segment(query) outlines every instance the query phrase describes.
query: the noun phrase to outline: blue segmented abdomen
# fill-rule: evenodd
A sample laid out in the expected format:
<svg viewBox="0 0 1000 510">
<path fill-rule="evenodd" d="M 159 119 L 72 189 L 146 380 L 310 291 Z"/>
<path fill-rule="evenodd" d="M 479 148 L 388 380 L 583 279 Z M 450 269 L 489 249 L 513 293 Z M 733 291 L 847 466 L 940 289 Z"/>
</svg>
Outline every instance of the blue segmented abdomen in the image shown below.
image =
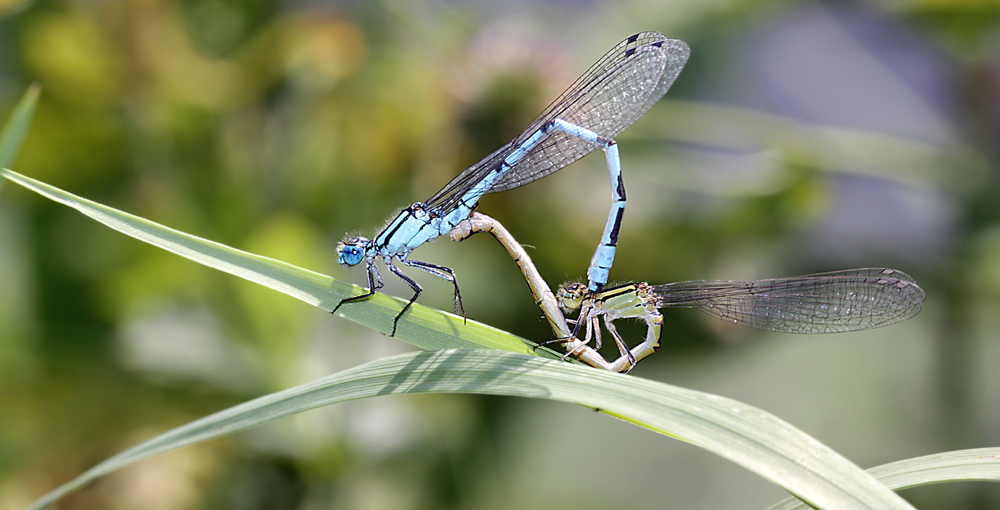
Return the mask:
<svg viewBox="0 0 1000 510">
<path fill-rule="evenodd" d="M 455 228 L 460 222 L 468 218 L 472 213 L 473 209 L 481 197 L 486 194 L 493 185 L 510 167 L 505 164 L 501 164 L 487 175 L 471 189 L 463 195 L 453 210 L 444 216 L 440 218 L 437 227 L 438 236 L 445 235 Z"/>
<path fill-rule="evenodd" d="M 515 149 L 497 166 L 487 174 L 461 197 L 452 211 L 442 217 L 439 227 L 439 235 L 446 235 L 462 221 L 469 217 L 478 201 L 493 187 L 496 182 L 513 168 L 526 154 L 546 137 L 552 124 L 546 124 L 529 137 L 526 141 Z"/>
<path fill-rule="evenodd" d="M 555 119 L 540 128 L 515 149 L 496 167 L 488 173 L 459 199 L 451 209 L 441 216 L 432 215 L 418 203 L 403 211 L 383 230 L 374 243 L 381 256 L 395 256 L 407 254 L 426 242 L 446 234 L 471 215 L 477 203 L 492 187 L 555 129 L 559 130 L 586 141 L 606 146 L 610 144 L 616 156 L 618 151 L 612 141 L 604 138 L 590 130 L 559 119 Z M 592 269 L 602 274 L 593 275 L 589 280 L 605 283 L 614 257 L 614 241 L 609 240 L 609 227 L 592 265 Z"/>
<path fill-rule="evenodd" d="M 612 141 L 606 148 L 606 154 L 612 185 L 612 205 L 601 241 L 592 259 L 588 272 L 588 289 L 592 292 L 597 292 L 607 283 L 615 254 L 622 220 L 626 204 L 626 194 L 622 176 L 618 145 Z"/>
<path fill-rule="evenodd" d="M 557 118 L 553 120 L 553 125 L 562 131 L 572 136 L 588 142 L 595 143 L 602 145 L 606 145 L 608 140 L 602 140 L 602 137 L 593 131 L 588 129 Z"/>
<path fill-rule="evenodd" d="M 448 233 L 472 214 L 474 208 L 483 195 L 489 192 L 493 185 L 536 145 L 546 137 L 551 125 L 547 125 L 537 131 L 509 155 L 504 160 L 463 195 L 452 209 L 442 216 L 433 216 L 416 204 L 404 211 L 385 228 L 375 241 L 380 255 L 389 256 L 406 254 L 428 241 Z"/>
<path fill-rule="evenodd" d="M 441 218 L 438 235 L 445 235 L 455 228 L 459 223 L 469 217 L 478 201 L 490 190 L 497 181 L 507 173 L 533 148 L 547 136 L 552 126 L 548 124 L 538 130 L 523 143 L 510 153 L 502 162 L 462 196 L 453 210 Z"/>
</svg>

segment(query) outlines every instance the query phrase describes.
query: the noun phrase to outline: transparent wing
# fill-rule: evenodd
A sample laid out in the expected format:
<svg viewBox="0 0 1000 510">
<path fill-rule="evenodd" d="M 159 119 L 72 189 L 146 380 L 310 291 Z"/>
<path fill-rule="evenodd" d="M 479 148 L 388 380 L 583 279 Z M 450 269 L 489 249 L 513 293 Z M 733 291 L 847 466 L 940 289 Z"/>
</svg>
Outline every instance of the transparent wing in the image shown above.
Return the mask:
<svg viewBox="0 0 1000 510">
<path fill-rule="evenodd" d="M 885 268 L 862 268 L 786 278 L 751 281 L 693 281 L 651 286 L 660 308 L 684 307 L 697 309 L 723 319 L 762 330 L 797 333 L 830 333 L 863 330 L 889 325 L 911 318 L 920 311 L 925 294 L 909 275 L 897 270 Z"/>
<path fill-rule="evenodd" d="M 546 123 L 558 118 L 588 129 L 608 138 L 615 137 L 649 110 L 669 89 L 687 61 L 690 50 L 683 41 L 669 39 L 656 32 L 642 32 L 624 40 L 607 53 L 550 105 L 515 139 L 462 172 L 425 203 L 432 209 L 450 209 L 461 196 Z M 594 150 L 597 146 L 553 129 L 552 134 L 526 154 L 507 174 L 495 183 L 490 192 L 507 190 L 538 180 L 568 165 Z"/>
</svg>

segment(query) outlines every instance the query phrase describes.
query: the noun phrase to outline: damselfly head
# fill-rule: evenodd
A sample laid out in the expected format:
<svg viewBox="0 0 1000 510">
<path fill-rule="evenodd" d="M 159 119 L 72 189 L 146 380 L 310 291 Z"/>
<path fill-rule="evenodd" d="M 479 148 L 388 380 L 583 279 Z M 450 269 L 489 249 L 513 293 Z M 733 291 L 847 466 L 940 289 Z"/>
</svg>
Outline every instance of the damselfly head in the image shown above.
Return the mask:
<svg viewBox="0 0 1000 510">
<path fill-rule="evenodd" d="M 573 312 L 581 307 L 583 298 L 587 291 L 587 286 L 581 283 L 564 283 L 559 286 L 556 293 L 556 297 L 559 305 L 565 313 Z"/>
<path fill-rule="evenodd" d="M 353 266 L 358 264 L 364 259 L 367 248 L 371 241 L 362 236 L 353 236 L 339 243 L 337 247 L 338 263 L 345 266 Z"/>
</svg>

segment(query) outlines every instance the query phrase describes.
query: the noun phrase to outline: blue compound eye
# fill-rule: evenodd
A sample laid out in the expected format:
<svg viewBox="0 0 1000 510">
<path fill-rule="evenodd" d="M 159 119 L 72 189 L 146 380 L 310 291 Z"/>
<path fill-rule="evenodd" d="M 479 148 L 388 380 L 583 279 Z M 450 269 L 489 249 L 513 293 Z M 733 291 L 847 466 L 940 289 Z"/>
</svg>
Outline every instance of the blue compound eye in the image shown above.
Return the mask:
<svg viewBox="0 0 1000 510">
<path fill-rule="evenodd" d="M 360 238 L 353 238 L 339 245 L 337 250 L 338 254 L 338 263 L 342 265 L 351 266 L 359 264 L 364 258 L 365 251 L 363 245 L 367 243 L 367 240 Z"/>
<path fill-rule="evenodd" d="M 359 264 L 363 258 L 363 252 L 358 246 L 344 246 L 342 250 L 340 250 L 338 257 L 338 263 L 349 266 L 353 266 Z"/>
</svg>

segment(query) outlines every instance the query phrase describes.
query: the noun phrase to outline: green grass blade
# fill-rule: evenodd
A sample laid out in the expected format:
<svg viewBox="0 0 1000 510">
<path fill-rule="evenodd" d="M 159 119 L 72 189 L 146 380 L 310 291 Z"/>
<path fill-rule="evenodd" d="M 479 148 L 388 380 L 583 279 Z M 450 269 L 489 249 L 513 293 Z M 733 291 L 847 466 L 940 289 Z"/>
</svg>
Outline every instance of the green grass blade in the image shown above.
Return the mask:
<svg viewBox="0 0 1000 510">
<path fill-rule="evenodd" d="M 410 353 L 382 359 L 294 388 L 262 397 L 171 430 L 111 458 L 42 498 L 31 508 L 39 509 L 98 477 L 139 460 L 180 447 L 243 430 L 313 408 L 345 401 L 384 395 L 428 393 L 471 393 L 539 398 L 580 404 L 650 429 L 695 444 L 739 464 L 772 481 L 821 509 L 911 509 L 910 505 L 870 475 L 824 445 L 771 414 L 730 399 L 629 376 L 540 358 L 486 350 L 452 350 Z M 567 444 L 578 444 L 582 438 L 573 438 Z"/>
<path fill-rule="evenodd" d="M 982 448 L 949 452 L 919 457 L 891 463 L 869 469 L 869 473 L 892 490 L 901 490 L 918 486 L 940 483 L 975 481 L 983 481 L 1000 482 L 1000 448 Z M 788 498 L 767 510 L 808 510 L 809 506 L 795 498 Z"/>
<path fill-rule="evenodd" d="M 869 473 L 894 490 L 898 490 L 935 483 L 967 481 L 1000 481 L 1000 448 L 982 448 L 936 454 L 899 461 L 870 469 Z"/>
<path fill-rule="evenodd" d="M 6 168 L 14 161 L 30 126 L 36 107 L 41 88 L 37 83 L 30 86 L 12 113 L 0 135 L 0 168 Z M 0 191 L 2 191 L 4 181 L 0 180 Z"/>
<path fill-rule="evenodd" d="M 116 230 L 194 261 L 266 286 L 326 310 L 331 310 L 341 299 L 362 293 L 364 289 L 339 280 L 276 260 L 249 253 L 178 231 L 139 217 L 82 198 L 9 170 L 0 170 L 0 175 L 57 202 L 64 204 Z M 533 350 L 533 343 L 497 329 L 447 313 L 415 304 L 401 321 L 395 338 L 427 350 L 455 348 L 487 348 L 527 354 L 543 354 L 548 357 L 558 357 L 556 352 L 546 349 Z M 338 315 L 387 334 L 391 331 L 393 319 L 405 302 L 383 294 L 376 294 L 372 299 L 340 308 Z"/>
</svg>

